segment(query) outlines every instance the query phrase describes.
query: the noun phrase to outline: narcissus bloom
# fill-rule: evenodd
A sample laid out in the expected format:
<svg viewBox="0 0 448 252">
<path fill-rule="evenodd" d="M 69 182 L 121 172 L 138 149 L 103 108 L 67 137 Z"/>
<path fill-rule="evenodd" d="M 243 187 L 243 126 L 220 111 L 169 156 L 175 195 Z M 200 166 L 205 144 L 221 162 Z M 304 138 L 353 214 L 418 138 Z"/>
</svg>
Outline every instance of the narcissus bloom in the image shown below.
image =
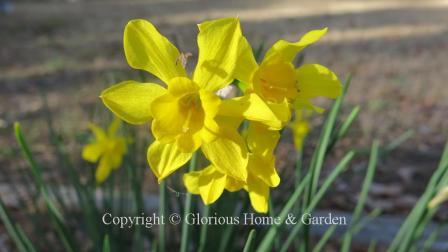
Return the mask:
<svg viewBox="0 0 448 252">
<path fill-rule="evenodd" d="M 443 202 L 448 200 L 448 187 L 444 187 L 446 188 L 441 189 L 431 201 L 429 202 L 428 207 L 431 208 L 437 207 L 439 205 Z"/>
<path fill-rule="evenodd" d="M 240 181 L 246 181 L 248 175 L 246 167 L 248 162 L 247 148 L 238 132 L 225 129 L 216 123 L 215 117 L 223 111 L 221 107 L 231 106 L 239 110 L 236 116 L 262 121 L 268 125 L 279 128 L 282 123 L 272 113 L 259 96 L 254 95 L 223 102 L 215 93 L 232 82 L 242 37 L 239 20 L 235 18 L 225 18 L 199 24 L 198 44 L 199 48 L 198 62 L 191 79 L 189 78 L 181 62 L 181 55 L 177 48 L 165 37 L 148 21 L 139 19 L 130 21 L 124 30 L 124 48 L 127 61 L 131 67 L 147 71 L 158 77 L 168 88 L 154 83 L 139 83 L 135 81 L 126 81 L 113 86 L 103 91 L 101 97 L 105 105 L 119 117 L 131 124 L 143 124 L 152 121 L 151 129 L 156 140 L 148 149 L 148 161 L 153 172 L 160 182 L 187 162 L 199 147 L 217 170 Z"/>
<path fill-rule="evenodd" d="M 297 54 L 310 45 L 316 42 L 327 32 L 327 28 L 319 30 L 314 30 L 307 33 L 297 42 L 290 42 L 283 40 L 277 41 L 267 52 L 261 64 L 258 65 L 252 52 L 251 47 L 244 38 L 241 48 L 241 56 L 239 59 L 239 66 L 235 73 L 235 77 L 247 85 L 247 92 L 253 92 L 269 103 L 281 103 L 286 100 L 296 109 L 309 108 L 321 113 L 324 110 L 312 104 L 311 100 L 316 97 L 322 97 L 335 98 L 341 95 L 342 86 L 335 74 L 324 66 L 317 64 L 306 64 L 296 68 L 292 63 Z"/>
<path fill-rule="evenodd" d="M 216 201 L 221 195 L 225 189 L 231 192 L 234 192 L 243 189 L 248 192 L 252 207 L 258 212 L 265 213 L 268 211 L 268 204 L 270 188 L 278 186 L 280 182 L 280 178 L 276 172 L 274 150 L 277 144 L 280 135 L 278 131 L 267 130 L 266 126 L 253 122 L 248 126 L 246 141 L 249 150 L 248 175 L 247 182 L 238 181 L 227 175 L 221 172 L 212 165 L 204 169 L 184 174 L 183 181 L 188 191 L 193 194 L 199 194 L 205 204 L 210 204 Z"/>
<path fill-rule="evenodd" d="M 119 119 L 115 119 L 108 127 L 107 132 L 98 126 L 92 123 L 88 125 L 94 136 L 94 140 L 83 148 L 82 153 L 82 157 L 87 161 L 94 163 L 99 162 L 95 175 L 97 183 L 101 183 L 106 180 L 112 170 L 119 168 L 121 166 L 123 157 L 127 153 L 126 138 L 117 134 L 117 130 L 119 129 L 121 122 Z"/>
</svg>

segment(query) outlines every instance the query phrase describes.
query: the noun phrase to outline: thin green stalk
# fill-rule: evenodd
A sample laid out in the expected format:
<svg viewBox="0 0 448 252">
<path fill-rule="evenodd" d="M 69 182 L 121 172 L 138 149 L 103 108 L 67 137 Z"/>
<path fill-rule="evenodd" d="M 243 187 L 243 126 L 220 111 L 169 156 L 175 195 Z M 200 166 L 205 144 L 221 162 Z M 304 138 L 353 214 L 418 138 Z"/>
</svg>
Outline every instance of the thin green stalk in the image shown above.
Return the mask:
<svg viewBox="0 0 448 252">
<path fill-rule="evenodd" d="M 356 118 L 358 117 L 360 110 L 360 106 L 355 106 L 350 113 L 347 118 L 332 137 L 327 149 L 327 153 L 331 151 L 337 142 L 343 138 L 347 134 L 348 130 L 351 126 Z"/>
<path fill-rule="evenodd" d="M 257 230 L 253 229 L 249 232 L 249 235 L 247 239 L 244 247 L 243 252 L 248 252 L 252 251 L 253 241 L 255 239 L 256 231 Z"/>
<path fill-rule="evenodd" d="M 299 185 L 296 188 L 287 202 L 283 208 L 279 215 L 281 222 L 283 222 L 286 218 L 288 214 L 294 206 L 296 202 L 302 194 L 310 181 L 311 175 L 310 177 L 310 173 L 308 173 L 302 180 Z M 268 230 L 261 243 L 257 249 L 257 251 L 270 251 L 274 238 L 277 236 L 280 225 L 272 225 Z"/>
<path fill-rule="evenodd" d="M 314 252 L 318 252 L 323 251 L 324 246 L 326 245 L 329 239 L 330 239 L 337 227 L 336 225 L 333 225 L 327 229 L 324 234 L 319 240 L 319 241 L 313 249 L 312 251 Z"/>
<path fill-rule="evenodd" d="M 9 235 L 16 245 L 17 249 L 22 252 L 23 251 L 24 252 L 29 251 L 27 247 L 27 245 L 23 240 L 13 221 L 7 212 L 3 202 L 0 197 L 0 218 L 2 221 Z"/>
<path fill-rule="evenodd" d="M 103 245 L 103 250 L 101 251 L 105 252 L 109 252 L 111 251 L 110 247 L 111 247 L 110 245 L 109 236 L 106 234 L 104 238 Z"/>
<path fill-rule="evenodd" d="M 415 231 L 421 223 L 421 221 L 424 217 L 427 210 L 427 205 L 430 200 L 434 196 L 441 181 L 448 176 L 448 142 L 444 149 L 441 160 L 438 167 L 431 178 L 427 186 L 425 191 L 419 200 L 416 205 L 408 216 L 405 221 L 401 226 L 399 231 L 395 237 L 392 243 L 388 249 L 388 252 L 399 251 L 407 251 L 411 245 L 412 241 L 414 237 Z"/>
<path fill-rule="evenodd" d="M 375 171 L 378 158 L 379 143 L 376 139 L 372 145 L 371 155 L 369 161 L 365 178 L 363 182 L 361 192 L 359 196 L 358 201 L 353 214 L 352 223 L 357 223 L 361 216 L 373 179 Z M 348 252 L 350 249 L 350 247 L 352 236 L 350 232 L 348 232 L 343 239 L 342 247 L 341 252 Z"/>
<path fill-rule="evenodd" d="M 85 219 L 85 224 L 89 235 L 98 251 L 101 248 L 99 227 L 97 223 L 98 215 L 92 195 L 88 191 L 85 186 L 82 186 L 77 172 L 76 172 L 72 162 L 59 135 L 55 129 L 53 124 L 53 120 L 50 112 L 45 94 L 42 94 L 46 118 L 50 139 L 59 162 L 60 166 L 67 169 L 69 180 L 72 184 L 76 192 L 76 198 Z"/>
<path fill-rule="evenodd" d="M 189 229 L 189 226 L 186 221 L 183 221 L 182 225 L 181 242 L 180 252 L 187 252 L 188 250 Z M 185 203 L 185 207 L 184 216 L 191 212 L 192 204 L 192 195 L 189 193 L 187 193 Z M 196 169 L 197 161 L 197 153 L 194 153 L 190 161 L 190 163 L 188 171 L 190 172 L 195 170 Z"/>
<path fill-rule="evenodd" d="M 166 213 L 166 181 L 162 181 L 159 185 L 159 216 L 167 216 Z M 161 252 L 165 252 L 166 247 L 166 243 L 165 234 L 166 234 L 165 225 L 161 225 L 159 226 L 158 247 L 158 251 Z"/>
<path fill-rule="evenodd" d="M 55 228 L 58 235 L 67 251 L 78 251 L 76 244 L 67 227 L 62 214 L 56 206 L 42 177 L 41 168 L 37 164 L 25 139 L 21 130 L 20 124 L 17 121 L 14 125 L 15 135 L 24 156 L 27 160 L 30 165 L 33 176 L 39 192 L 42 196 L 46 204 L 50 218 Z"/>
<path fill-rule="evenodd" d="M 200 234 L 199 245 L 198 252 L 202 252 L 205 251 L 206 244 L 207 238 L 208 225 L 201 225 Z M 207 217 L 209 216 L 210 211 L 210 207 L 211 206 L 207 205 L 203 207 L 203 212 L 202 216 Z"/>
<path fill-rule="evenodd" d="M 320 137 L 318 146 L 315 152 L 316 157 L 310 166 L 312 173 L 312 180 L 310 186 L 310 195 L 309 200 L 316 193 L 321 170 L 323 165 L 324 160 L 327 153 L 327 147 L 328 147 L 335 123 L 341 107 L 342 103 L 351 81 L 351 77 L 349 77 L 346 82 L 344 86 L 344 90 L 343 94 L 337 99 L 332 107 L 330 112 L 325 123 Z"/>
<path fill-rule="evenodd" d="M 437 239 L 437 238 L 439 235 L 442 228 L 442 227 L 440 224 L 428 237 L 423 246 L 423 252 L 430 251 L 432 247 L 432 246 Z"/>
<path fill-rule="evenodd" d="M 346 169 L 348 165 L 355 155 L 355 151 L 351 151 L 347 153 L 341 161 L 324 181 L 321 187 L 313 197 L 310 203 L 306 209 L 304 213 L 309 213 L 313 211 L 316 206 L 332 184 L 342 172 Z M 296 239 L 297 235 L 304 224 L 300 220 L 294 226 L 290 232 L 286 240 L 280 250 L 281 251 L 287 251 L 293 240 Z M 261 250 L 264 251 L 269 251 L 267 250 Z"/>
</svg>

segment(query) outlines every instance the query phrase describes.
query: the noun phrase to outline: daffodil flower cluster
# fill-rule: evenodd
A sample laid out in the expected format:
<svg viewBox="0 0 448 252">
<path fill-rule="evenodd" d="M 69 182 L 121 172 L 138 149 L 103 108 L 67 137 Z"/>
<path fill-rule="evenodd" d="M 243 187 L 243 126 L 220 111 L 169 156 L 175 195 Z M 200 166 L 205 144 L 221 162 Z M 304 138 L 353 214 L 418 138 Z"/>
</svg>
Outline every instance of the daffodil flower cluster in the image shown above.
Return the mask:
<svg viewBox="0 0 448 252">
<path fill-rule="evenodd" d="M 127 151 L 127 140 L 125 137 L 118 135 L 118 130 L 122 122 L 117 118 L 115 118 L 106 131 L 101 128 L 97 125 L 90 123 L 89 126 L 94 135 L 94 140 L 83 148 L 82 153 L 82 157 L 87 161 L 94 163 L 99 162 L 98 166 L 96 170 L 95 177 L 97 182 L 101 183 L 105 181 L 111 172 L 113 170 L 117 169 L 121 166 L 123 158 Z"/>
<path fill-rule="evenodd" d="M 276 171 L 274 151 L 280 137 L 280 131 L 290 120 L 292 111 L 296 109 L 311 109 L 321 113 L 322 109 L 312 104 L 311 99 L 320 96 L 335 98 L 341 94 L 341 85 L 334 73 L 321 65 L 311 64 L 295 68 L 292 62 L 296 55 L 307 46 L 319 40 L 325 33 L 326 29 L 312 31 L 306 34 L 297 42 L 278 41 L 268 51 L 260 65 L 256 62 L 251 47 L 242 33 L 238 18 L 224 18 L 198 24 L 199 32 L 197 39 L 199 50 L 198 61 L 192 75 L 188 75 L 182 63 L 182 53 L 148 21 L 140 19 L 130 21 L 126 26 L 124 33 L 124 49 L 127 61 L 131 67 L 149 72 L 158 78 L 164 85 L 153 83 L 141 83 L 130 80 L 112 86 L 101 93 L 101 98 L 105 105 L 117 116 L 131 124 L 150 124 L 155 140 L 148 148 L 147 157 L 151 169 L 159 182 L 180 168 L 191 159 L 193 154 L 200 149 L 211 165 L 202 169 L 184 174 L 183 180 L 187 190 L 191 193 L 200 195 L 205 204 L 210 204 L 216 201 L 225 190 L 232 191 L 247 190 L 254 210 L 267 213 L 270 188 L 278 186 L 281 180 Z M 218 91 L 230 85 L 236 79 L 245 85 L 244 94 L 238 97 L 223 99 L 217 95 Z M 238 130 L 243 121 L 249 122 L 244 137 Z"/>
</svg>

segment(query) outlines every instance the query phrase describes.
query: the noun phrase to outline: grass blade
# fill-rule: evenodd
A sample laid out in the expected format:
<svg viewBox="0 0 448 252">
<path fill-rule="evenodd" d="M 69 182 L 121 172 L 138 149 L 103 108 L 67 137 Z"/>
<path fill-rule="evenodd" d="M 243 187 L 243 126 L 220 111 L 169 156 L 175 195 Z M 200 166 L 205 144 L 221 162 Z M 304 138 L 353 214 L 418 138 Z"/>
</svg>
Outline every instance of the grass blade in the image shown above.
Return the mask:
<svg viewBox="0 0 448 252">
<path fill-rule="evenodd" d="M 162 181 L 159 185 L 159 216 L 166 216 L 166 181 Z M 165 241 L 166 243 L 165 236 L 166 232 L 165 227 L 165 225 L 160 225 L 159 227 L 158 246 L 158 251 L 161 252 L 165 252 L 166 246 Z"/>
<path fill-rule="evenodd" d="M 327 229 L 323 236 L 319 239 L 319 241 L 313 249 L 313 252 L 318 252 L 323 251 L 323 249 L 326 244 L 333 234 L 337 227 L 336 225 L 332 225 L 331 227 Z"/>
<path fill-rule="evenodd" d="M 7 212 L 3 202 L 0 198 L 0 218 L 2 221 L 9 235 L 16 245 L 17 249 L 20 251 L 24 251 L 24 252 L 28 251 L 27 246 L 21 238 L 19 232 L 16 227 L 13 220 L 12 220 Z"/>
<path fill-rule="evenodd" d="M 180 251 L 183 252 L 187 252 L 188 250 L 189 229 L 189 226 L 185 220 L 182 224 L 181 243 Z M 187 193 L 185 201 L 185 205 L 184 216 L 191 212 L 192 204 L 192 197 L 191 193 Z M 195 152 L 191 158 L 189 167 L 188 172 L 194 171 L 196 169 L 197 161 L 197 153 Z"/>
<path fill-rule="evenodd" d="M 359 220 L 365 204 L 373 179 L 377 163 L 378 157 L 379 143 L 376 139 L 372 144 L 372 148 L 366 174 L 359 197 L 358 202 L 356 206 L 353 214 L 352 223 L 357 223 Z M 348 252 L 350 249 L 351 240 L 352 236 L 351 232 L 347 232 L 343 239 L 343 242 L 341 252 Z"/>
<path fill-rule="evenodd" d="M 199 245 L 198 252 L 202 252 L 206 250 L 205 249 L 207 238 L 208 225 L 201 225 L 200 234 Z M 210 207 L 209 205 L 205 205 L 203 209 L 203 215 L 201 216 L 208 217 L 210 212 Z"/>
<path fill-rule="evenodd" d="M 105 252 L 109 252 L 111 251 L 110 246 L 109 236 L 106 234 L 104 238 L 103 245 L 103 250 L 101 251 Z"/>
<path fill-rule="evenodd" d="M 347 153 L 341 161 L 324 181 L 321 187 L 318 191 L 313 197 L 310 204 L 306 209 L 305 212 L 308 213 L 312 212 L 321 199 L 327 191 L 331 185 L 342 172 L 346 169 L 348 165 L 355 155 L 355 151 L 351 151 Z M 293 240 L 296 239 L 298 233 L 299 233 L 300 229 L 303 225 L 303 223 L 299 221 L 292 229 L 282 247 L 279 251 L 287 251 Z M 268 251 L 267 249 L 262 251 Z"/>
<path fill-rule="evenodd" d="M 255 239 L 256 231 L 257 230 L 253 229 L 249 232 L 248 240 L 247 238 L 243 251 L 244 252 L 248 252 L 252 251 L 253 240 Z"/>
<path fill-rule="evenodd" d="M 37 186 L 39 192 L 42 196 L 44 200 L 47 207 L 50 218 L 56 231 L 64 246 L 67 251 L 78 251 L 76 244 L 73 238 L 70 234 L 61 213 L 56 206 L 50 194 L 49 190 L 43 180 L 41 172 L 41 168 L 38 166 L 22 133 L 20 124 L 17 121 L 14 126 L 16 138 L 20 146 L 22 152 L 24 156 L 27 160 L 31 167 L 32 172 L 34 180 Z"/>
</svg>

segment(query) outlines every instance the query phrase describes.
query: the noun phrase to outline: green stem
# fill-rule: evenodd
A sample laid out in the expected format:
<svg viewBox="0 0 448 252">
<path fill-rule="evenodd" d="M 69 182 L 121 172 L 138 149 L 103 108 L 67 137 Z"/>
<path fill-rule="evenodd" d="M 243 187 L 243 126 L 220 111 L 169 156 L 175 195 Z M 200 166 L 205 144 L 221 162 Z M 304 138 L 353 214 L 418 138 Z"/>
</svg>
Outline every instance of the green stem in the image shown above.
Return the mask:
<svg viewBox="0 0 448 252">
<path fill-rule="evenodd" d="M 201 252 L 205 251 L 206 242 L 207 238 L 208 225 L 201 225 L 199 247 L 198 251 Z M 203 209 L 203 215 L 204 217 L 208 217 L 210 212 L 210 206 L 206 205 Z"/>
<path fill-rule="evenodd" d="M 159 216 L 166 216 L 166 186 L 165 181 L 161 181 L 159 185 Z M 159 239 L 158 243 L 159 247 L 159 252 L 165 252 L 165 225 L 160 225 L 159 228 L 159 234 L 158 239 Z"/>
<path fill-rule="evenodd" d="M 246 244 L 245 244 L 243 252 L 248 252 L 252 251 L 252 247 L 254 238 L 255 238 L 256 230 L 254 229 L 252 229 L 249 234 L 247 241 L 246 239 Z"/>
<path fill-rule="evenodd" d="M 185 220 L 182 224 L 181 237 L 181 243 L 180 252 L 187 252 L 188 250 L 189 226 Z M 183 214 L 184 218 L 187 214 L 191 212 L 192 204 L 192 195 L 189 193 L 187 193 L 185 201 L 184 216 Z M 188 171 L 190 172 L 195 170 L 197 162 L 197 153 L 194 153 L 190 161 L 189 167 Z"/>
</svg>

